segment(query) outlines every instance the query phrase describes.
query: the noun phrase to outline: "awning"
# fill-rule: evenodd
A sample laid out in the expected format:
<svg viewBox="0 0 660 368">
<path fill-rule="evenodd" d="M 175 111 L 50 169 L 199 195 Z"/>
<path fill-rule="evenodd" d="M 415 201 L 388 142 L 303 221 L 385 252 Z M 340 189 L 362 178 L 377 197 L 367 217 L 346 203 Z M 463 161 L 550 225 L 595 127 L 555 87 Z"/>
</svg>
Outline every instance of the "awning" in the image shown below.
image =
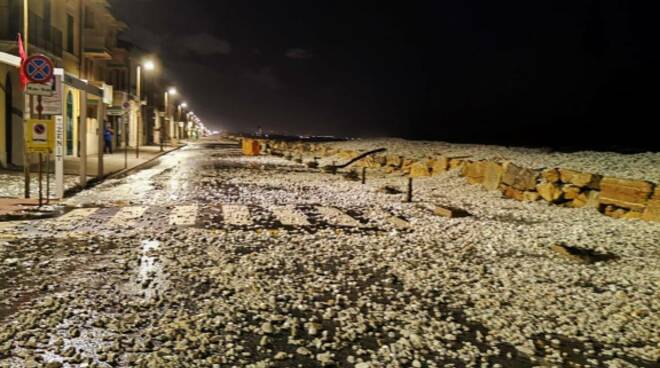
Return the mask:
<svg viewBox="0 0 660 368">
<path fill-rule="evenodd" d="M 0 63 L 2 63 L 16 67 L 20 67 L 20 63 L 21 61 L 20 57 L 16 56 L 15 55 L 3 52 L 0 52 Z"/>
</svg>

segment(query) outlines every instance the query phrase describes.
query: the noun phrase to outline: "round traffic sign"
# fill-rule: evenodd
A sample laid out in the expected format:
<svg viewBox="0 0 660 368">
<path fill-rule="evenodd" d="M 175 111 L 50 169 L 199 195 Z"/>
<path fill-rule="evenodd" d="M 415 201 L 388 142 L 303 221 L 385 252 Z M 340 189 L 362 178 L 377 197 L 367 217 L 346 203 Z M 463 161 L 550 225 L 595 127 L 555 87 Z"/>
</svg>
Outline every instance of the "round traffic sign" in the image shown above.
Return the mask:
<svg viewBox="0 0 660 368">
<path fill-rule="evenodd" d="M 46 129 L 45 125 L 41 124 L 35 124 L 33 128 L 34 132 L 37 134 L 44 134 L 46 130 Z"/>
<path fill-rule="evenodd" d="M 52 79 L 54 70 L 53 64 L 51 60 L 47 57 L 43 55 L 35 55 L 28 58 L 25 63 L 25 73 L 27 77 L 31 82 L 36 83 L 47 83 Z"/>
</svg>

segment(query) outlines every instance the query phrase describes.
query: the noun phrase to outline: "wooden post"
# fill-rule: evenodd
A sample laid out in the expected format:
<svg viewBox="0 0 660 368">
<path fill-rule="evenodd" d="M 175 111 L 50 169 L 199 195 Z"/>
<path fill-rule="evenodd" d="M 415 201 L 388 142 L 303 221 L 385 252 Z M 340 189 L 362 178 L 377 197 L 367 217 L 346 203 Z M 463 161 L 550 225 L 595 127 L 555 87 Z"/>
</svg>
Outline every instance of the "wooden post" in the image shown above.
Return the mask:
<svg viewBox="0 0 660 368">
<path fill-rule="evenodd" d="M 408 185 L 407 196 L 407 200 L 405 200 L 409 203 L 412 202 L 413 196 L 413 180 L 410 176 L 410 178 L 408 178 Z"/>
<path fill-rule="evenodd" d="M 368 168 L 364 167 L 362 169 L 362 184 L 364 185 L 366 182 L 366 169 Z"/>
</svg>

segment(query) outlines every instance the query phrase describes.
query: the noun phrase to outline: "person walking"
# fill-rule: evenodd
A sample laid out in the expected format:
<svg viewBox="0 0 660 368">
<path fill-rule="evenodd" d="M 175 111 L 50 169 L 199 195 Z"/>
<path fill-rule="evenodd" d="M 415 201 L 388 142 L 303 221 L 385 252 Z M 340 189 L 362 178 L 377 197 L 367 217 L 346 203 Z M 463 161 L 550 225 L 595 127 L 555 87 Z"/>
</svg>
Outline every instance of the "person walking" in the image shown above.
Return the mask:
<svg viewBox="0 0 660 368">
<path fill-rule="evenodd" d="M 108 153 L 112 154 L 112 142 L 114 134 L 114 132 L 111 128 L 110 124 L 106 122 L 104 132 L 103 134 L 104 138 L 105 145 L 104 146 L 104 153 Z"/>
</svg>

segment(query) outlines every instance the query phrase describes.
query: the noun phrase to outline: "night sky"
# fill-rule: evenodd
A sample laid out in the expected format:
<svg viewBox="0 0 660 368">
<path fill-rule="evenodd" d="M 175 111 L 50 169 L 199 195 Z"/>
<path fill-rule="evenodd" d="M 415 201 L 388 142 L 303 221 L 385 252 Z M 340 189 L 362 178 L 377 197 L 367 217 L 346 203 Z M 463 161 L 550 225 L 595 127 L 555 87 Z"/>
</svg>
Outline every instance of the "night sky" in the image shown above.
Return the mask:
<svg viewBox="0 0 660 368">
<path fill-rule="evenodd" d="M 416 1 L 402 2 L 366 1 L 239 1 L 111 0 L 114 14 L 131 28 L 121 37 L 158 54 L 164 64 L 166 77 L 174 81 L 196 112 L 210 127 L 253 132 L 259 125 L 268 130 L 300 134 L 330 134 L 352 136 L 401 136 L 407 138 L 524 145 L 552 145 L 556 147 L 660 149 L 658 134 L 651 131 L 659 124 L 660 52 L 655 9 L 635 1 Z"/>
</svg>

